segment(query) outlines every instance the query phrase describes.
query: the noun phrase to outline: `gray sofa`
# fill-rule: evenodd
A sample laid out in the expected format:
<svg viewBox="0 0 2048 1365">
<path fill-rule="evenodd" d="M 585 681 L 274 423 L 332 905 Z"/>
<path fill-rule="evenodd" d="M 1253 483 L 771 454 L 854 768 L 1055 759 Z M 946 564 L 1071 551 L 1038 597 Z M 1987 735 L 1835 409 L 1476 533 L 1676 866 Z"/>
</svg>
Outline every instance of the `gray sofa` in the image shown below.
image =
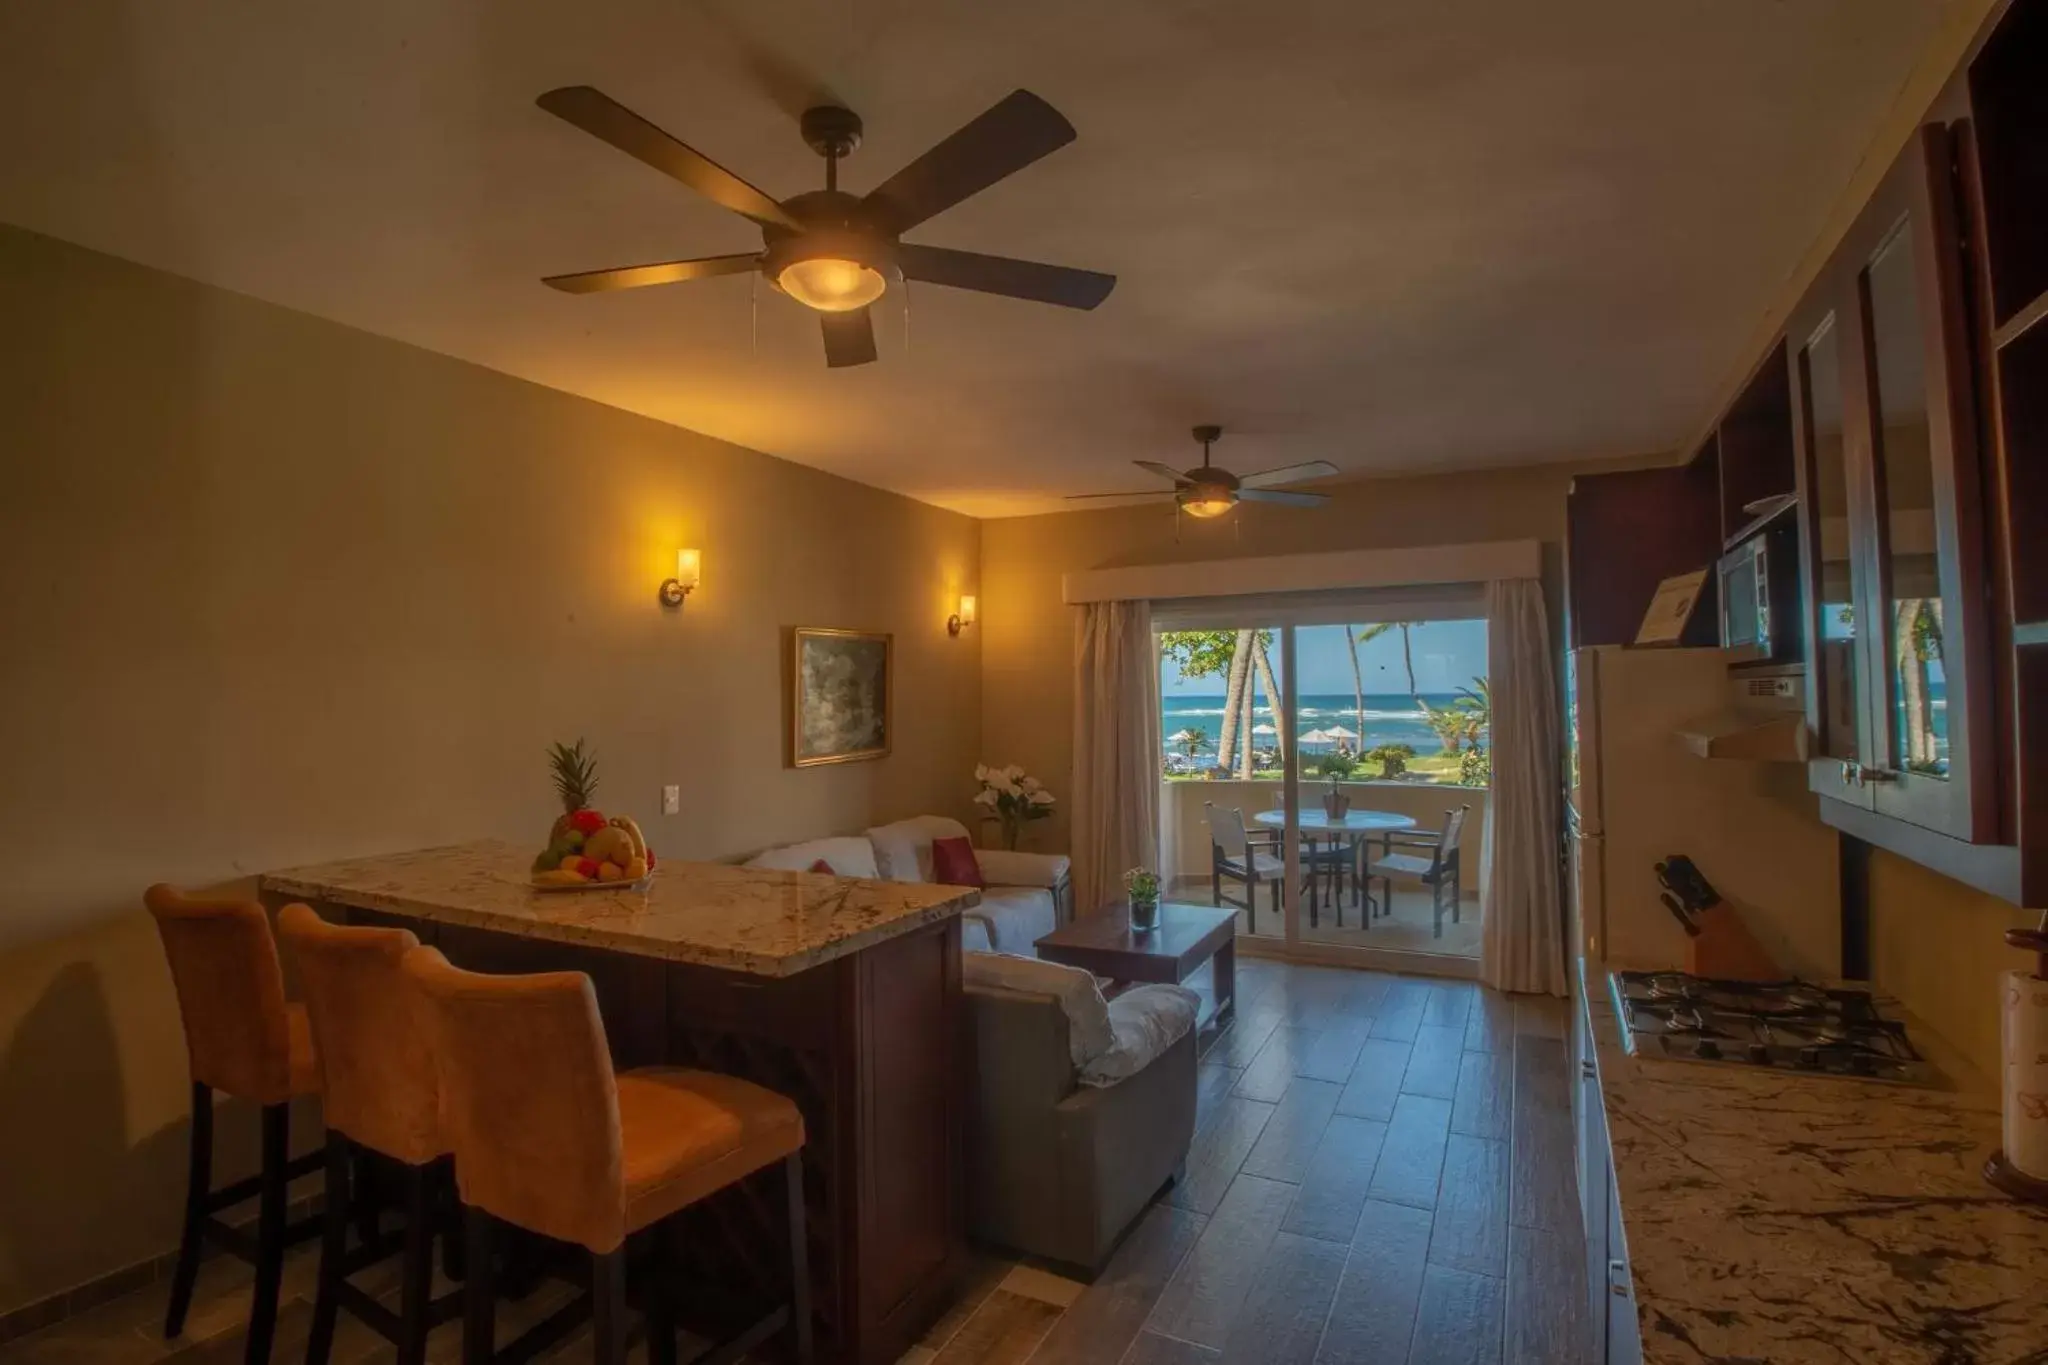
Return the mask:
<svg viewBox="0 0 2048 1365">
<path fill-rule="evenodd" d="M 1037 1257 L 1091 1280 L 1144 1209 L 1183 1168 L 1194 1131 L 1196 1094 L 1196 1031 L 1191 1028 L 1132 1074 L 1106 1087 L 1081 1085 L 1067 1011 L 1055 995 L 970 980 L 966 988 L 976 1073 L 968 1146 L 970 1227 L 977 1240 Z"/>
</svg>

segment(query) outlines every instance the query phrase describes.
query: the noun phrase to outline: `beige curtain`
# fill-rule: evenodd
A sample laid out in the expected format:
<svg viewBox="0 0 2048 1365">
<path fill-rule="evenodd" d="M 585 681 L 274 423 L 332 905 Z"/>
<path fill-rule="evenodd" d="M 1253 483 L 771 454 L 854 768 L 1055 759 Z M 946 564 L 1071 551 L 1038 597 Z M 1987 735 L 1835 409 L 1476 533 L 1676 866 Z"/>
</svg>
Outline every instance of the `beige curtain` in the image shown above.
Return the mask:
<svg viewBox="0 0 2048 1365">
<path fill-rule="evenodd" d="M 1158 870 L 1158 816 L 1162 758 L 1159 684 L 1148 602 L 1110 601 L 1083 605 L 1077 621 L 1072 817 L 1072 875 L 1076 911 L 1083 915 L 1121 898 L 1123 873 L 1136 865 Z"/>
<path fill-rule="evenodd" d="M 1558 824 L 1561 780 L 1558 705 L 1545 606 L 1538 580 L 1510 579 L 1487 584 L 1488 657 L 1492 696 L 1492 788 L 1489 812 L 1481 842 L 1482 980 L 1499 990 L 1567 995 L 1558 853 Z"/>
</svg>

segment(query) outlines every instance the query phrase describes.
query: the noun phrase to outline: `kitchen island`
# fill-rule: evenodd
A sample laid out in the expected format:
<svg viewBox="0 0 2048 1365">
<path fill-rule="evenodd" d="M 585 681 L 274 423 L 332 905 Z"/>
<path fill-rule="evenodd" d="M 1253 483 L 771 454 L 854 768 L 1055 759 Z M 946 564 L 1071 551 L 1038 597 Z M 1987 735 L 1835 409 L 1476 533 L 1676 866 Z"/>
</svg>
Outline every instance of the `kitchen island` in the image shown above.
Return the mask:
<svg viewBox="0 0 2048 1365">
<path fill-rule="evenodd" d="M 1947 1090 L 1629 1055 L 1621 1042 L 1603 972 L 1586 962 L 1583 971 L 1581 1083 L 1604 1117 L 1606 1144 L 1580 1155 L 1595 1184 L 1611 1179 L 1615 1242 L 1605 1252 L 1612 1269 L 1594 1279 L 1595 1314 L 1610 1314 L 1608 1362 L 1639 1359 L 1658 1365 L 1705 1360 L 1950 1365 L 2048 1360 L 2048 1209 L 2016 1203 L 1981 1180 L 1982 1161 L 2000 1140 L 1996 1096 L 1970 1088 Z"/>
<path fill-rule="evenodd" d="M 334 920 L 405 925 L 460 966 L 497 973 L 579 969 L 592 977 L 616 1065 L 686 1065 L 741 1076 L 790 1096 L 806 1121 L 805 1173 L 819 1360 L 871 1365 L 895 1361 L 949 1301 L 965 1254 L 960 1130 L 965 1112 L 958 914 L 980 900 L 973 889 L 665 861 L 644 890 L 540 892 L 527 882 L 531 850 L 489 841 L 277 871 L 260 879 L 267 904 L 306 901 Z M 691 1316 L 710 1327 L 779 1288 L 783 1227 L 774 1181 L 754 1178 L 686 1212 Z"/>
</svg>

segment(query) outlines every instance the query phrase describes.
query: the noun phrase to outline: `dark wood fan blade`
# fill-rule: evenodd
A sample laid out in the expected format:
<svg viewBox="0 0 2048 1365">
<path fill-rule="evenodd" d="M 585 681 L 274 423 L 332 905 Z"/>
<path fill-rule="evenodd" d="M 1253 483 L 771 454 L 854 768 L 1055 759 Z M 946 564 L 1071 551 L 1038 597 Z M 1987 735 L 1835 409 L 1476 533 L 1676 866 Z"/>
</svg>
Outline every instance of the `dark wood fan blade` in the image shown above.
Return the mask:
<svg viewBox="0 0 2048 1365">
<path fill-rule="evenodd" d="M 1298 507 L 1313 507 L 1325 505 L 1329 500 L 1325 494 L 1246 488 L 1241 487 L 1238 495 L 1241 500 L 1270 503 Z"/>
<path fill-rule="evenodd" d="M 1336 466 L 1326 461 L 1316 460 L 1262 471 L 1241 477 L 1240 484 L 1241 489 L 1269 488 L 1278 485 L 1331 476 L 1339 472 Z"/>
<path fill-rule="evenodd" d="M 768 195 L 589 85 L 550 90 L 537 98 L 539 107 L 662 172 L 717 203 L 756 222 L 800 230 L 801 224 Z"/>
<path fill-rule="evenodd" d="M 878 355 L 869 307 L 863 308 L 842 312 L 820 312 L 820 317 L 828 367 L 834 368 L 855 366 L 875 361 Z"/>
<path fill-rule="evenodd" d="M 1177 484 L 1187 484 L 1193 482 L 1185 474 L 1161 463 L 1153 461 L 1138 460 L 1132 462 L 1142 468 L 1166 478 Z"/>
<path fill-rule="evenodd" d="M 898 262 L 905 276 L 913 280 L 1080 309 L 1093 309 L 1107 297 L 1116 284 L 1116 276 L 1083 270 L 977 253 L 905 243 L 898 246 Z"/>
<path fill-rule="evenodd" d="M 1077 495 L 1068 495 L 1066 500 L 1083 500 L 1117 498 L 1126 499 L 1152 499 L 1170 497 L 1171 493 L 1167 490 L 1145 490 Z"/>
<path fill-rule="evenodd" d="M 1074 127 L 1045 101 L 1027 91 L 1019 89 L 927 151 L 867 195 L 863 202 L 889 230 L 899 234 L 977 193 L 1075 139 Z"/>
<path fill-rule="evenodd" d="M 543 283 L 567 293 L 584 294 L 636 288 L 742 273 L 757 268 L 758 254 L 744 254 L 665 262 L 545 277 Z"/>
</svg>

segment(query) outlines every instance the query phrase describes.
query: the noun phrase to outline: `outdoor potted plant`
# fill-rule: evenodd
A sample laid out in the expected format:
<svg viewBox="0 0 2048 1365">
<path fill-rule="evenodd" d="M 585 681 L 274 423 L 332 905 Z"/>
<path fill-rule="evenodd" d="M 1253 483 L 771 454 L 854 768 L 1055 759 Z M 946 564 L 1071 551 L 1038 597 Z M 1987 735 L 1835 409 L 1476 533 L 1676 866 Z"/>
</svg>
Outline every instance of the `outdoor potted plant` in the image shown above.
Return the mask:
<svg viewBox="0 0 2048 1365">
<path fill-rule="evenodd" d="M 1406 761 L 1415 755 L 1414 747 L 1401 743 L 1384 743 L 1364 754 L 1365 761 L 1378 763 L 1380 767 L 1380 778 L 1384 780 L 1397 780 L 1406 773 Z"/>
<path fill-rule="evenodd" d="M 1330 787 L 1322 802 L 1324 810 L 1330 820 L 1339 821 L 1345 818 L 1350 806 L 1350 796 L 1340 788 L 1340 782 L 1353 774 L 1357 766 L 1356 760 L 1348 753 L 1338 751 L 1320 757 L 1316 764 L 1318 774 L 1329 781 Z"/>
<path fill-rule="evenodd" d="M 1158 928 L 1161 884 L 1157 873 L 1143 867 L 1134 867 L 1123 875 L 1127 893 L 1131 928 L 1135 931 L 1144 931 Z"/>
</svg>

